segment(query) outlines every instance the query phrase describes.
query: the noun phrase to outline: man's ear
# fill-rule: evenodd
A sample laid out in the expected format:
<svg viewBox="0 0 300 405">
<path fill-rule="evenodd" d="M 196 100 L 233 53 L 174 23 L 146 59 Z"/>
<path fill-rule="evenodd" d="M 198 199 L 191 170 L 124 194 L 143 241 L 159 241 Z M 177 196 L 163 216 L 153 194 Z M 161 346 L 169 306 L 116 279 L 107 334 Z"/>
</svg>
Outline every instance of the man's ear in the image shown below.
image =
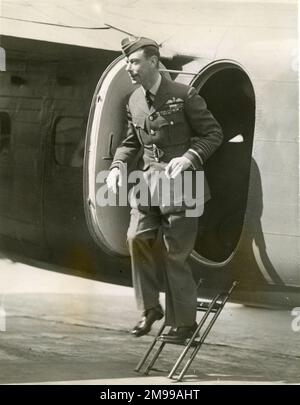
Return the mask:
<svg viewBox="0 0 300 405">
<path fill-rule="evenodd" d="M 158 66 L 158 59 L 156 55 L 152 55 L 151 57 L 151 61 L 155 67 Z"/>
</svg>

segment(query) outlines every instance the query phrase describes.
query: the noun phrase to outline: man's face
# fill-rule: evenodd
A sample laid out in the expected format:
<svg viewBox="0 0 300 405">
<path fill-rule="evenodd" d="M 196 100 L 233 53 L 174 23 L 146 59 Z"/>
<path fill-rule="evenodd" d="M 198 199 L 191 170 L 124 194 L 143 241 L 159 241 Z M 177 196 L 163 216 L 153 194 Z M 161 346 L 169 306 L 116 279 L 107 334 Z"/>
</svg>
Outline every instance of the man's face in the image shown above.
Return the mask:
<svg viewBox="0 0 300 405">
<path fill-rule="evenodd" d="M 152 77 L 155 70 L 155 61 L 151 58 L 147 58 L 145 57 L 143 49 L 139 49 L 131 54 L 125 59 L 127 64 L 126 69 L 130 77 L 133 84 L 140 84 L 142 85 L 148 82 L 150 77 Z"/>
</svg>

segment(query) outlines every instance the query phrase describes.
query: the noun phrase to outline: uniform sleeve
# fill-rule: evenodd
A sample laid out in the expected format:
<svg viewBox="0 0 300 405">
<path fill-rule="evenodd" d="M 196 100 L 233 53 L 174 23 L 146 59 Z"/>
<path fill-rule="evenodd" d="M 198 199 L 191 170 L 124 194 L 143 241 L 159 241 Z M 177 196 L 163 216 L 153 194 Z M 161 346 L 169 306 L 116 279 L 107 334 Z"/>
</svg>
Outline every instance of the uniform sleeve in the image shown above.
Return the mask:
<svg viewBox="0 0 300 405">
<path fill-rule="evenodd" d="M 130 164 L 140 149 L 141 148 L 141 144 L 138 138 L 136 129 L 133 124 L 131 114 L 128 105 L 126 105 L 127 115 L 127 131 L 125 139 L 123 140 L 121 144 L 117 149 L 114 156 L 113 161 L 109 169 L 116 167 L 120 167 L 124 162 Z"/>
<path fill-rule="evenodd" d="M 203 164 L 215 151 L 221 144 L 223 140 L 223 135 L 222 130 L 219 124 L 208 109 L 205 100 L 197 94 L 195 88 L 191 87 L 188 93 L 187 99 L 185 101 L 185 113 L 188 121 L 192 128 L 194 133 L 191 139 L 191 144 L 190 148 L 183 156 L 187 157 L 191 161 L 192 167 L 197 169 L 201 168 Z"/>
</svg>

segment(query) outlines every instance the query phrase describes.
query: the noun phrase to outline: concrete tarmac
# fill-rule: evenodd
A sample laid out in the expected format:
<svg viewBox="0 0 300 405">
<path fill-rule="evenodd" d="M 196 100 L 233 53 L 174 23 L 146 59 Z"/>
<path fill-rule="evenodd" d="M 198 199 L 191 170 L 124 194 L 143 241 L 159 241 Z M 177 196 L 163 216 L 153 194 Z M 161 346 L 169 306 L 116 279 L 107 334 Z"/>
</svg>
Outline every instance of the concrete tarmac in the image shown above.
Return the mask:
<svg viewBox="0 0 300 405">
<path fill-rule="evenodd" d="M 134 368 L 152 340 L 159 322 L 147 337 L 133 338 L 129 332 L 139 318 L 139 314 L 135 308 L 133 289 L 96 282 L 32 267 L 1 258 L 0 265 L 0 384 L 69 384 L 124 385 L 133 384 L 162 385 L 178 383 L 168 379 L 167 375 L 182 348 L 168 344 L 157 363 L 157 369 L 148 376 L 134 372 Z M 290 311 L 261 309 L 227 304 L 189 370 L 183 384 L 300 384 L 300 331 L 293 331 L 292 326 L 293 317 Z"/>
</svg>

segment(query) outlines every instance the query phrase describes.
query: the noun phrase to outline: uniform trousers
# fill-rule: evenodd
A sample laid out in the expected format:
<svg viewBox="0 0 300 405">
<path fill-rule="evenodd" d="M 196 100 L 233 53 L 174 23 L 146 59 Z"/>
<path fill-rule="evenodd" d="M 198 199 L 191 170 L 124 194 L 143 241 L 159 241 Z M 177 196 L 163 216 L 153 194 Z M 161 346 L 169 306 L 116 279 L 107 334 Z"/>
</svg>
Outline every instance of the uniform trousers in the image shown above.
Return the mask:
<svg viewBox="0 0 300 405">
<path fill-rule="evenodd" d="M 127 242 L 131 257 L 133 281 L 137 304 L 140 310 L 145 310 L 155 307 L 159 302 L 159 295 L 160 287 L 157 272 L 164 272 L 166 299 L 166 305 L 165 320 L 166 324 L 175 327 L 193 325 L 196 319 L 197 294 L 195 281 L 187 260 L 193 249 L 197 234 L 198 222 L 198 217 L 189 217 L 185 215 L 185 211 L 170 213 L 162 213 L 159 206 L 142 207 L 142 209 L 132 207 L 130 222 L 127 234 Z M 161 244 L 159 251 L 161 256 L 157 259 L 157 251 L 154 247 L 155 243 L 161 239 Z M 161 238 L 157 238 L 160 231 L 161 231 Z"/>
</svg>

